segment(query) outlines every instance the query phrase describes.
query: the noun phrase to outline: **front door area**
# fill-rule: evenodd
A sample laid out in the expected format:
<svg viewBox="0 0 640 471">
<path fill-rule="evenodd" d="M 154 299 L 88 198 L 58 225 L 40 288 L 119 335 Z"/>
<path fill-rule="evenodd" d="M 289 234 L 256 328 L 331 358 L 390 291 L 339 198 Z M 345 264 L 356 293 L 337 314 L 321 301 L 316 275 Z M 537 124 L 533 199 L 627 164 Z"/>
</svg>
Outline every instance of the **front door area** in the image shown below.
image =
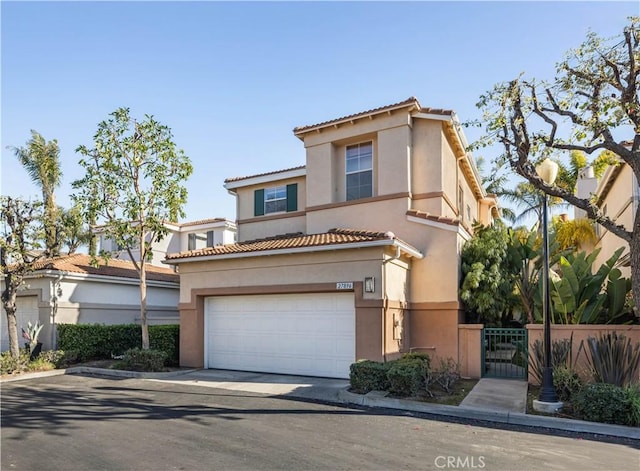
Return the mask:
<svg viewBox="0 0 640 471">
<path fill-rule="evenodd" d="M 512 328 L 484 328 L 482 332 L 482 377 L 495 378 L 507 378 L 528 380 L 528 337 L 526 329 Z"/>
</svg>

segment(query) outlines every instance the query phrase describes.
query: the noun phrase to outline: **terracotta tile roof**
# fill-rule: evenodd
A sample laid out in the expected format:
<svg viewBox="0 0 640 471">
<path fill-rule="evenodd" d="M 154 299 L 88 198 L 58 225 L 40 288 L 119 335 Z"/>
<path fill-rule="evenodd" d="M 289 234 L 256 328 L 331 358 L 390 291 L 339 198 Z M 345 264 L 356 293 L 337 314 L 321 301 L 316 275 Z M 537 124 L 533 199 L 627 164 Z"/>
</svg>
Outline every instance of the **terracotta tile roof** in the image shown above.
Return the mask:
<svg viewBox="0 0 640 471">
<path fill-rule="evenodd" d="M 300 133 L 313 128 L 322 127 L 346 120 L 354 119 L 374 113 L 384 112 L 391 109 L 414 105 L 420 108 L 420 105 L 416 97 L 411 97 L 403 101 L 397 103 L 376 108 L 365 111 L 322 122 L 316 124 L 300 126 L 293 129 L 294 134 Z"/>
<path fill-rule="evenodd" d="M 35 267 L 36 270 L 51 270 L 64 271 L 72 273 L 97 275 L 130 278 L 138 278 L 138 275 L 132 262 L 118 259 L 110 259 L 107 264 L 98 256 L 98 267 L 91 266 L 91 257 L 86 254 L 75 254 L 48 259 L 44 259 L 38 262 Z M 147 265 L 146 280 L 173 282 L 179 282 L 179 275 L 169 268 Z"/>
<path fill-rule="evenodd" d="M 225 218 L 211 218 L 209 219 L 199 220 L 182 223 L 179 224 L 180 227 L 185 227 L 203 224 L 213 223 L 220 222 L 224 222 L 228 220 Z"/>
<path fill-rule="evenodd" d="M 411 216 L 437 222 L 456 226 L 460 224 L 458 219 L 434 215 L 417 210 L 408 210 L 406 213 L 407 216 Z"/>
<path fill-rule="evenodd" d="M 246 176 L 238 177 L 233 177 L 225 179 L 224 183 L 227 183 L 239 181 L 252 178 L 278 174 L 296 170 L 304 169 L 305 165 L 274 171 L 263 173 Z"/>
<path fill-rule="evenodd" d="M 225 245 L 210 247 L 166 255 L 168 260 L 173 260 L 207 256 L 211 256 L 277 250 L 284 250 L 296 248 L 370 242 L 384 240 L 400 240 L 391 232 L 379 232 L 342 229 L 332 229 L 325 233 L 306 235 L 302 233 L 294 233 Z M 403 243 L 410 247 L 410 244 Z"/>
</svg>

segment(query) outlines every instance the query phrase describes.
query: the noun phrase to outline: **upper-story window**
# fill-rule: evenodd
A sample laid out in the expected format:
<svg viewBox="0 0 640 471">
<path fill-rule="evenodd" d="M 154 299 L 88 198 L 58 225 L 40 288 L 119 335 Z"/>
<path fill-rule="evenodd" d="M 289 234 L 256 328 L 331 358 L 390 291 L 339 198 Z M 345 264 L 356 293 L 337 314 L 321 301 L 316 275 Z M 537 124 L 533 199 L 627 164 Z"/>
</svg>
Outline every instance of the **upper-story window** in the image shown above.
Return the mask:
<svg viewBox="0 0 640 471">
<path fill-rule="evenodd" d="M 369 197 L 373 196 L 373 163 L 372 142 L 367 142 L 346 147 L 346 201 Z"/>
<path fill-rule="evenodd" d="M 284 186 L 279 186 L 265 189 L 264 196 L 264 214 L 267 214 L 286 211 L 286 201 L 287 195 L 286 186 L 282 185 Z"/>
<path fill-rule="evenodd" d="M 254 215 L 259 216 L 276 213 L 285 212 L 297 211 L 297 183 L 255 190 L 254 195 Z"/>
</svg>

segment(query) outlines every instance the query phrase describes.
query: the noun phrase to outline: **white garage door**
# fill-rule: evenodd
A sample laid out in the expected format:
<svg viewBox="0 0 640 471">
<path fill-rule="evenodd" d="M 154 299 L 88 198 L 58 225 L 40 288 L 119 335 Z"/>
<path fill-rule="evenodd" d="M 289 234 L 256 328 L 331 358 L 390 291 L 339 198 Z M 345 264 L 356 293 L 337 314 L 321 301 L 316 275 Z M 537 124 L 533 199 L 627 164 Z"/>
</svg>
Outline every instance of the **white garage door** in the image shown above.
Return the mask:
<svg viewBox="0 0 640 471">
<path fill-rule="evenodd" d="M 16 314 L 19 346 L 23 347 L 25 342 L 21 334 L 21 328 L 27 329 L 27 324 L 30 320 L 34 325 L 39 319 L 37 296 L 26 296 L 22 297 L 17 297 L 16 304 L 17 309 Z M 9 350 L 9 339 L 6 313 L 3 308 L 0 308 L 1 313 L 0 328 L 0 346 L 1 351 Z"/>
<path fill-rule="evenodd" d="M 313 294 L 262 295 L 214 297 L 207 298 L 205 305 L 205 367 L 238 370 L 328 377 L 349 378 L 349 365 L 355 361 L 355 313 L 353 293 L 323 293 Z"/>
</svg>

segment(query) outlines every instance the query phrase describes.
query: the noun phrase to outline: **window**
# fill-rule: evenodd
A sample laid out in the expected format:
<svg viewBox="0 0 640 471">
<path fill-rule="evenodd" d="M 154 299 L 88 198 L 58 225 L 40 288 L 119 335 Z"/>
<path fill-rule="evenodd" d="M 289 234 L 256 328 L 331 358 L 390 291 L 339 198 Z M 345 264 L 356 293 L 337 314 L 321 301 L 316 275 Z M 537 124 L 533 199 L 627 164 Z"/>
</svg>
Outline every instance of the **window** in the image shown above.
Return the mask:
<svg viewBox="0 0 640 471">
<path fill-rule="evenodd" d="M 206 247 L 207 238 L 205 234 L 194 233 L 190 233 L 188 236 L 188 250 L 194 250 Z"/>
<path fill-rule="evenodd" d="M 264 198 L 264 214 L 267 214 L 286 211 L 286 186 L 279 186 L 276 187 L 265 189 Z"/>
<path fill-rule="evenodd" d="M 346 200 L 348 201 L 373 196 L 373 176 L 372 171 L 373 165 L 372 146 L 372 142 L 367 142 L 346 147 Z"/>
<path fill-rule="evenodd" d="M 462 219 L 463 216 L 464 198 L 464 192 L 462 186 L 460 185 L 458 189 L 458 211 Z"/>
<path fill-rule="evenodd" d="M 472 217 L 471 210 L 471 206 L 469 205 L 466 206 L 467 218 L 467 222 L 471 222 L 473 218 Z"/>
<path fill-rule="evenodd" d="M 254 216 L 260 216 L 275 213 L 297 211 L 297 184 L 291 184 L 255 190 L 254 194 Z"/>
</svg>

